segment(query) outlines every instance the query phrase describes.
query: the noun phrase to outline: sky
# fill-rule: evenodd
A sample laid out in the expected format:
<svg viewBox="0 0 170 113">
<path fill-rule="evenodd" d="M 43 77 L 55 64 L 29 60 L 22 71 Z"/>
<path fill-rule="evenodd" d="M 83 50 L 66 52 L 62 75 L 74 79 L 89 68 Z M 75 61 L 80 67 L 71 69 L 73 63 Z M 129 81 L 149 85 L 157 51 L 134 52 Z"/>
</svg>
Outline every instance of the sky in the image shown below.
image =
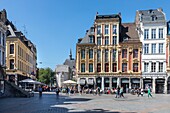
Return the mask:
<svg viewBox="0 0 170 113">
<path fill-rule="evenodd" d="M 122 23 L 130 22 L 134 22 L 136 10 L 143 10 L 152 9 L 163 8 L 163 10 L 166 15 L 166 19 L 170 21 L 170 0 L 0 0 L 0 10 L 6 9 L 7 13 L 7 18 L 16 26 L 18 30 L 23 32 L 29 40 L 35 44 L 37 49 L 37 59 L 38 67 L 43 68 L 49 67 L 54 70 L 56 67 L 56 65 L 63 64 L 65 60 L 69 58 L 70 49 L 72 49 L 73 58 L 75 58 L 76 52 L 76 45 L 78 38 L 84 37 L 86 30 L 92 26 L 94 22 L 94 18 L 97 12 L 99 15 L 106 14 L 117 14 L 120 12 L 122 16 Z"/>
</svg>

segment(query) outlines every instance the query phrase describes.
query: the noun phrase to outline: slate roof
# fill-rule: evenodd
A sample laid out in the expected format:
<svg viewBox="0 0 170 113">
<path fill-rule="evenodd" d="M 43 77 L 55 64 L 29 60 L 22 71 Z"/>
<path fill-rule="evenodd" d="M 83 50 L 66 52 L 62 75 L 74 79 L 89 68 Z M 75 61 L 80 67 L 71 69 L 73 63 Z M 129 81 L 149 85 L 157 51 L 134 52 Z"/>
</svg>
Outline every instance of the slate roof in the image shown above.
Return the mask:
<svg viewBox="0 0 170 113">
<path fill-rule="evenodd" d="M 127 42 L 140 42 L 140 40 L 137 32 L 135 23 L 122 23 L 121 29 L 121 33 L 122 43 Z"/>
<path fill-rule="evenodd" d="M 64 63 L 64 65 L 68 65 L 71 69 L 75 68 L 75 60 L 74 59 L 70 60 L 71 59 L 66 59 Z"/>
<path fill-rule="evenodd" d="M 166 21 L 165 16 L 161 8 L 157 9 L 153 9 L 147 10 L 140 10 L 138 11 L 141 16 L 141 20 L 142 22 L 165 22 Z M 153 21 L 152 18 L 153 17 L 155 17 L 155 20 Z"/>
</svg>

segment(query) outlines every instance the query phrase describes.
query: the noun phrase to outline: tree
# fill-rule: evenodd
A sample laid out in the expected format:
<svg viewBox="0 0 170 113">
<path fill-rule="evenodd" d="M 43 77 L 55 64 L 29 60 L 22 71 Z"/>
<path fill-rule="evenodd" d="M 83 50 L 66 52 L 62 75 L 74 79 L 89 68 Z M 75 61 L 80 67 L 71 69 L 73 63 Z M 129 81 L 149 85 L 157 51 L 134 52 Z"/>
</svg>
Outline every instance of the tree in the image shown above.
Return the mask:
<svg viewBox="0 0 170 113">
<path fill-rule="evenodd" d="M 52 69 L 48 67 L 49 68 L 40 68 L 39 71 L 39 75 L 38 79 L 39 77 L 38 81 L 39 81 L 46 84 L 50 85 L 51 82 L 52 84 L 52 79 L 54 78 L 55 72 L 54 73 Z"/>
</svg>

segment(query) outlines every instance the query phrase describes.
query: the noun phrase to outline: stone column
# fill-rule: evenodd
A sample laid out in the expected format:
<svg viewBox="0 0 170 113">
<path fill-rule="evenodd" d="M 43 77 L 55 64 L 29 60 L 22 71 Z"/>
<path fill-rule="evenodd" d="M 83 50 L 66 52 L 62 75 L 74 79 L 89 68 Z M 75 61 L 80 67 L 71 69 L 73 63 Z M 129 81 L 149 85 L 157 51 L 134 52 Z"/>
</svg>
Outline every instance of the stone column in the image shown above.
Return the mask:
<svg viewBox="0 0 170 113">
<path fill-rule="evenodd" d="M 109 77 L 110 82 L 109 85 L 110 89 L 112 89 L 112 77 Z"/>
<path fill-rule="evenodd" d="M 140 78 L 140 88 L 144 89 L 143 88 L 143 80 L 144 79 Z"/>
<path fill-rule="evenodd" d="M 129 77 L 129 89 L 131 89 L 131 77 Z"/>
<path fill-rule="evenodd" d="M 167 94 L 167 77 L 165 77 L 164 89 L 164 93 Z"/>
<path fill-rule="evenodd" d="M 104 91 L 104 77 L 102 77 L 102 81 L 101 86 L 102 91 Z"/>
<path fill-rule="evenodd" d="M 117 88 L 118 86 L 121 87 L 120 78 L 118 76 L 117 81 Z"/>
<path fill-rule="evenodd" d="M 18 85 L 18 77 L 16 73 L 15 74 L 15 84 Z"/>
<path fill-rule="evenodd" d="M 155 86 L 156 88 L 155 82 L 155 78 L 153 78 L 152 83 L 152 91 L 155 95 Z"/>
</svg>

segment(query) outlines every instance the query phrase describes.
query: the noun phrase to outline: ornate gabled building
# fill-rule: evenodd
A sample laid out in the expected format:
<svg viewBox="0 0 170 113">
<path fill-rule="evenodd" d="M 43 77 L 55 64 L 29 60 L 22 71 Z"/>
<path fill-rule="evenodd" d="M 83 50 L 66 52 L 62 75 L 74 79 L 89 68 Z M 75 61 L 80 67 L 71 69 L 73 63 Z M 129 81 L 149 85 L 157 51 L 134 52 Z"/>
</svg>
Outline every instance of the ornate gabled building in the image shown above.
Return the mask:
<svg viewBox="0 0 170 113">
<path fill-rule="evenodd" d="M 142 68 L 143 84 L 143 88 L 151 87 L 153 92 L 158 93 L 166 93 L 167 90 L 166 79 L 167 74 L 166 71 L 166 46 L 167 27 L 166 18 L 165 14 L 161 8 L 158 9 L 142 10 L 137 11 L 136 14 L 136 24 L 139 36 L 141 41 L 143 45 L 142 62 Z"/>
<path fill-rule="evenodd" d="M 29 78 L 36 79 L 37 59 L 37 53 L 36 46 L 29 40 L 26 37 L 21 31 L 18 31 L 14 25 L 13 23 L 8 20 L 6 23 L 6 25 L 8 28 L 7 32 L 6 47 L 7 51 L 6 52 L 6 62 L 7 70 L 6 68 L 7 79 L 12 82 L 15 82 L 16 85 L 18 85 L 18 82 L 24 79 Z"/>
<path fill-rule="evenodd" d="M 86 35 L 84 38 L 80 38 L 76 46 L 76 60 L 77 80 L 79 84 L 80 88 L 86 87 L 93 88 L 99 87 L 103 90 L 107 88 L 112 89 L 112 88 L 116 88 L 118 86 L 123 86 L 125 91 L 130 88 L 133 87 L 140 87 L 141 78 L 141 62 L 140 64 L 141 59 L 140 54 L 141 56 L 142 45 L 137 34 L 134 23 L 124 24 L 122 26 L 121 19 L 121 15 L 119 14 L 107 15 L 98 15 L 97 13 L 94 24 L 88 31 L 87 29 Z"/>
<path fill-rule="evenodd" d="M 4 80 L 6 76 L 5 75 L 6 62 L 5 58 L 6 50 L 5 41 L 6 43 L 6 34 L 7 28 L 5 24 L 5 23 L 7 19 L 6 12 L 5 8 L 4 10 L 0 11 L 0 94 L 2 93 L 3 95 L 4 91 Z"/>
<path fill-rule="evenodd" d="M 168 21 L 167 24 L 167 40 L 166 44 L 167 42 L 166 46 L 167 44 L 166 49 L 166 54 L 167 62 L 166 60 L 167 64 L 167 75 L 166 79 L 167 83 L 167 93 L 170 94 L 170 21 Z"/>
<path fill-rule="evenodd" d="M 125 88 L 133 89 L 138 88 L 142 88 L 142 83 L 141 68 L 141 60 L 142 48 L 142 44 L 139 39 L 136 29 L 136 27 L 135 23 L 123 23 L 122 26 L 121 30 L 121 34 L 122 42 L 119 43 L 118 54 L 118 67 L 119 65 L 118 69 L 121 74 L 120 73 L 121 77 L 120 86 L 122 86 Z"/>
</svg>

